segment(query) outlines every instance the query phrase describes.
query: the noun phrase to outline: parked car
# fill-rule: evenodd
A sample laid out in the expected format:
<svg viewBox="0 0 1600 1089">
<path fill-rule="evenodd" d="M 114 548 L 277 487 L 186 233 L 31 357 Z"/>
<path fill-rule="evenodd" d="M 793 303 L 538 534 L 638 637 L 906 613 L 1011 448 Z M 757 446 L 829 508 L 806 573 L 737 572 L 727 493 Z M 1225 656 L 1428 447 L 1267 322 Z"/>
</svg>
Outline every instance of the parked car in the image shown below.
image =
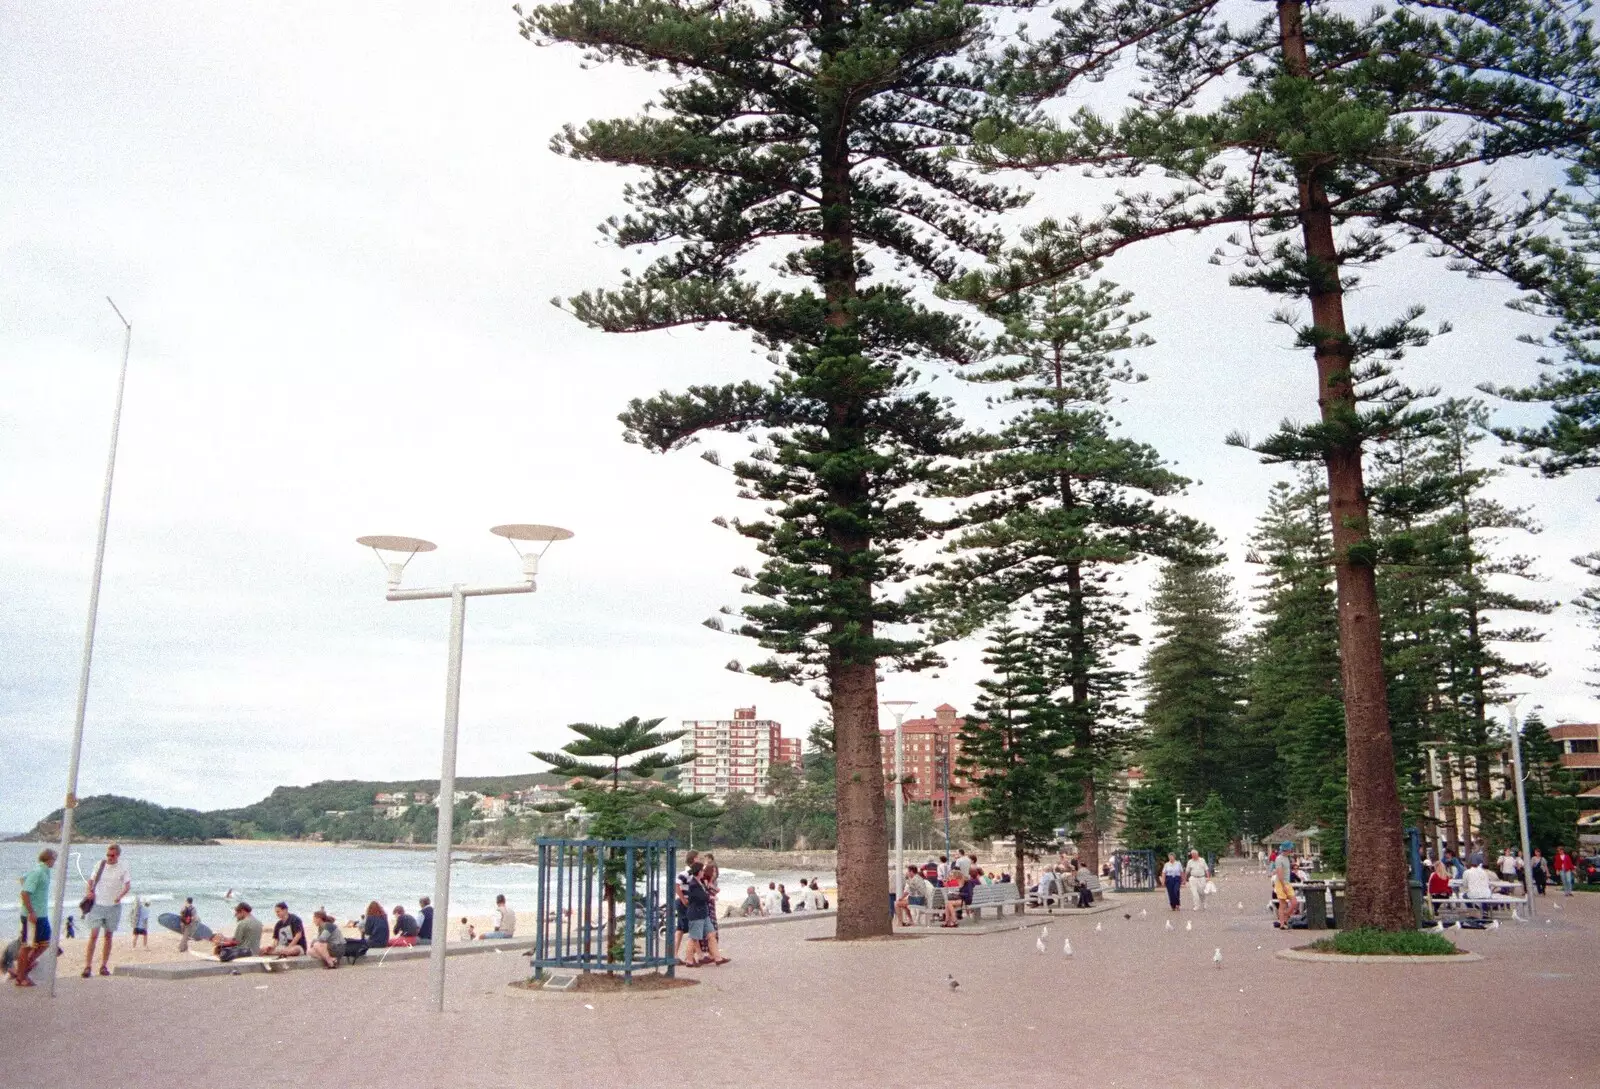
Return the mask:
<svg viewBox="0 0 1600 1089">
<path fill-rule="evenodd" d="M 1577 879 L 1587 884 L 1600 884 L 1600 855 L 1593 855 L 1577 858 L 1575 862 Z"/>
</svg>

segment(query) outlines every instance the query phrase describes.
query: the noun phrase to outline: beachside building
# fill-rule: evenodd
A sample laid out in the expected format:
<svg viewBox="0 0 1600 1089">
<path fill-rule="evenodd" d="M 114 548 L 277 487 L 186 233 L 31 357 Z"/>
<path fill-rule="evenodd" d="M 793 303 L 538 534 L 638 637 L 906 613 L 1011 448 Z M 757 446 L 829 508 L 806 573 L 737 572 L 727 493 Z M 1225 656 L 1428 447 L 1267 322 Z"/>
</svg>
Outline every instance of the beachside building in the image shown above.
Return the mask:
<svg viewBox="0 0 1600 1089">
<path fill-rule="evenodd" d="M 952 810 L 958 807 L 973 794 L 970 784 L 957 765 L 961 750 L 960 732 L 966 721 L 947 703 L 936 707 L 932 718 L 907 719 L 902 724 L 905 798 L 908 802 L 930 803 L 936 815 L 943 816 L 947 793 Z M 883 763 L 886 794 L 892 796 L 895 762 L 894 727 L 880 729 L 880 746 Z M 948 774 L 948 793 L 944 782 Z"/>
<path fill-rule="evenodd" d="M 476 818 L 486 820 L 499 820 L 506 816 L 509 804 L 509 800 L 506 795 L 481 797 L 474 803 L 473 810 Z"/>
<path fill-rule="evenodd" d="M 1600 723 L 1563 723 L 1549 727 L 1549 736 L 1561 746 L 1560 763 L 1579 781 L 1580 797 L 1580 842 L 1587 848 L 1600 844 Z"/>
<path fill-rule="evenodd" d="M 801 769 L 800 740 L 783 738 L 780 722 L 758 718 L 756 707 L 736 708 L 731 719 L 705 720 L 683 720 L 682 726 L 687 732 L 681 742 L 682 754 L 695 754 L 695 760 L 682 768 L 680 786 L 686 791 L 705 794 L 718 801 L 738 792 L 760 801 L 771 800 L 767 779 L 771 768 L 780 763 L 790 763 L 797 771 Z"/>
</svg>

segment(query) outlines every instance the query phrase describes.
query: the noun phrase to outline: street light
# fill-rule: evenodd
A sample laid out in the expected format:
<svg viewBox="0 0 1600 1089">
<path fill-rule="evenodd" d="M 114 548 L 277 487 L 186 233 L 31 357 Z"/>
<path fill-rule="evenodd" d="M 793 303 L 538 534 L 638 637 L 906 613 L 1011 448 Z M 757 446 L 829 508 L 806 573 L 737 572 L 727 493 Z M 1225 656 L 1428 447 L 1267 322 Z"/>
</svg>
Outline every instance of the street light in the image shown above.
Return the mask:
<svg viewBox="0 0 1600 1089">
<path fill-rule="evenodd" d="M 385 597 L 391 602 L 450 598 L 452 603 L 440 783 L 437 805 L 436 866 L 434 896 L 435 923 L 430 948 L 430 1000 L 439 1012 L 444 1008 L 444 979 L 449 927 L 449 892 L 459 707 L 466 598 L 535 592 L 539 559 L 553 542 L 572 538 L 573 532 L 558 527 L 532 524 L 510 524 L 493 527 L 490 532 L 508 539 L 522 561 L 524 581 L 513 585 L 469 588 L 457 583 L 448 588 L 404 590 L 400 588 L 405 568 L 416 554 L 436 550 L 434 543 L 418 538 L 384 535 L 359 537 L 356 543 L 372 548 L 386 568 L 389 589 Z M 519 549 L 516 542 L 540 542 L 545 546 L 536 552 Z M 385 551 L 405 558 L 384 560 Z"/>
<path fill-rule="evenodd" d="M 897 898 L 903 890 L 904 880 L 904 855 L 903 840 L 904 806 L 903 783 L 904 779 L 903 760 L 903 739 L 902 724 L 907 709 L 914 705 L 910 700 L 882 700 L 881 705 L 888 708 L 895 721 L 894 750 L 895 796 L 895 843 L 896 847 L 895 890 Z"/>
<path fill-rule="evenodd" d="M 1525 881 L 1524 887 L 1529 909 L 1529 918 L 1532 919 L 1531 855 L 1520 743 L 1521 724 L 1517 718 L 1517 704 L 1521 701 L 1519 696 L 1508 703 L 1515 784 L 1515 795 L 1517 804 Z M 1542 705 L 1535 705 L 1534 711 L 1542 709 Z"/>
<path fill-rule="evenodd" d="M 70 751 L 67 787 L 64 801 L 54 887 L 50 910 L 52 937 L 49 955 L 49 995 L 53 998 L 56 993 L 59 942 L 62 931 L 65 887 L 68 879 L 67 864 L 77 803 L 77 791 L 98 609 L 107 537 L 120 424 L 131 344 L 131 325 L 108 295 L 107 300 L 124 327 L 125 335 L 114 410 L 98 528 L 95 558 L 81 661 L 74 730 Z"/>
</svg>

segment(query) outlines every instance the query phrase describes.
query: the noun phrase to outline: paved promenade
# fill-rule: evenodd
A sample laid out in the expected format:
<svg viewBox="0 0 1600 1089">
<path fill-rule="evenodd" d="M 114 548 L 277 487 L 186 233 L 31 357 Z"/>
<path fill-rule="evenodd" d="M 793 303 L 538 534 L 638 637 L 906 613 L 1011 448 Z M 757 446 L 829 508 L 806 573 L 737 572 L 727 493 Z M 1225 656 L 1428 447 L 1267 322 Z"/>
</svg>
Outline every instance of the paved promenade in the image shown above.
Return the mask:
<svg viewBox="0 0 1600 1089">
<path fill-rule="evenodd" d="M 807 940 L 832 934 L 832 919 L 728 929 L 729 966 L 691 971 L 701 986 L 647 996 L 542 995 L 511 991 L 505 984 L 527 974 L 527 960 L 512 952 L 451 959 L 447 1014 L 426 1011 L 426 962 L 172 982 L 129 978 L 62 979 L 59 998 L 3 987 L 0 1019 L 12 1061 L 0 1066 L 2 1086 L 66 1084 L 65 1056 L 88 1057 L 124 1085 L 337 1086 L 341 1087 L 678 1086 L 895 1086 L 999 1080 L 1008 1085 L 1408 1089 L 1600 1085 L 1600 1051 L 1593 1046 L 1594 998 L 1600 991 L 1600 895 L 1545 896 L 1533 922 L 1451 936 L 1488 959 L 1475 965 L 1292 964 L 1271 954 L 1308 936 L 1275 932 L 1263 907 L 1264 878 L 1225 873 L 1212 911 L 1171 913 L 1159 893 L 1124 897 L 1116 911 L 1049 921 L 1045 954 L 1037 953 L 1040 926 L 954 940 L 943 937 L 851 944 Z M 1534 1074 L 1505 1067 L 1508 1054 L 1538 1059 Z M 1071 937 L 1074 957 L 1062 957 L 1062 939 Z"/>
</svg>

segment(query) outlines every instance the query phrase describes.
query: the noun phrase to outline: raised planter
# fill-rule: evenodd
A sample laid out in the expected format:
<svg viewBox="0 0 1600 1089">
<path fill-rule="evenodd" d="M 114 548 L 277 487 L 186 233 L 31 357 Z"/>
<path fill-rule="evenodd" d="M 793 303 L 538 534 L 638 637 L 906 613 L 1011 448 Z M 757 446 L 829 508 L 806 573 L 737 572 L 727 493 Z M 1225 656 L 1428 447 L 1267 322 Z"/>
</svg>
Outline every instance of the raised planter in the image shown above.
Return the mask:
<svg viewBox="0 0 1600 1089">
<path fill-rule="evenodd" d="M 1357 955 L 1315 952 L 1301 949 L 1278 950 L 1275 955 L 1279 958 L 1292 961 L 1379 964 L 1412 964 L 1421 963 L 1464 964 L 1481 962 L 1485 959 L 1481 954 L 1465 951 L 1453 954 L 1417 955 L 1397 955 L 1381 954 Z"/>
</svg>

